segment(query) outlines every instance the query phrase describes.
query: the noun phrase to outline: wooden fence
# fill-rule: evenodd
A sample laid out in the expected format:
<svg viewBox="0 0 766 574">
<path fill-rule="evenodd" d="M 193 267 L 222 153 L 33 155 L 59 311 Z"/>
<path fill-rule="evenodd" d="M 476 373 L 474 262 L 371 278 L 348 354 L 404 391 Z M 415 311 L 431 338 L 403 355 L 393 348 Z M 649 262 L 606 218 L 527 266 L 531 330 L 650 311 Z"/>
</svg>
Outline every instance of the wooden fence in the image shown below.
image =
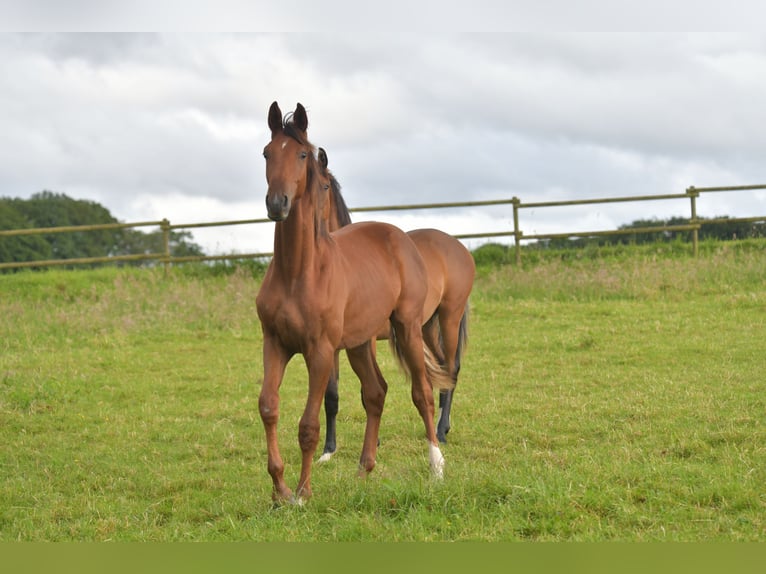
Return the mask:
<svg viewBox="0 0 766 574">
<path fill-rule="evenodd" d="M 766 222 L 766 215 L 742 218 L 699 219 L 697 215 L 697 201 L 702 193 L 765 190 L 766 185 L 745 185 L 747 186 L 690 188 L 680 194 L 651 195 L 562 201 L 524 203 L 518 198 L 484 201 L 378 206 L 350 208 L 350 212 L 379 212 L 512 205 L 513 230 L 484 233 L 480 232 L 454 235 L 458 239 L 505 237 L 514 237 L 515 259 L 517 264 L 521 264 L 521 241 L 529 240 L 581 237 L 591 237 L 645 233 L 660 233 L 668 231 L 691 231 L 694 256 L 698 255 L 698 232 L 702 225 L 724 222 Z M 525 234 L 520 227 L 520 211 L 526 209 L 631 202 L 689 199 L 690 203 L 690 224 L 657 226 L 616 230 L 582 231 L 542 234 Z M 198 256 L 173 256 L 170 251 L 170 234 L 172 230 L 270 223 L 270 219 L 253 219 L 202 223 L 172 224 L 166 219 L 159 221 L 149 221 L 134 223 L 121 223 L 11 230 L 0 230 L 0 241 L 5 237 L 27 235 L 65 233 L 143 227 L 160 227 L 163 237 L 163 252 L 96 257 L 14 262 L 0 262 L 0 269 L 82 264 L 145 261 L 154 261 L 164 264 L 166 268 L 172 264 L 194 261 L 208 261 L 235 260 L 270 257 L 272 252 L 264 252 Z"/>
</svg>

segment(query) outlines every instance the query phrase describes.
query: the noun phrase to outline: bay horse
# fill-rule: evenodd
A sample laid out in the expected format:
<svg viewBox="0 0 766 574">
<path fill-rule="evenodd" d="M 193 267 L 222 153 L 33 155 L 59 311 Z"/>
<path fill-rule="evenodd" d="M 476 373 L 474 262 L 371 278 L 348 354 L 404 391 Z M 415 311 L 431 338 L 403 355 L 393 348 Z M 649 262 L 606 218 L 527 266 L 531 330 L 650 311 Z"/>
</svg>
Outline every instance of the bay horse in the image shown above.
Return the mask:
<svg viewBox="0 0 766 574">
<path fill-rule="evenodd" d="M 299 103 L 292 114 L 284 118 L 276 101 L 267 112 L 271 138 L 264 150 L 267 187 L 266 202 L 268 217 L 275 222 L 273 256 L 257 295 L 256 306 L 262 329 L 264 377 L 259 398 L 259 411 L 265 430 L 268 455 L 268 471 L 273 481 L 272 500 L 300 503 L 312 495 L 311 478 L 312 459 L 319 441 L 319 413 L 337 349 L 345 349 L 350 363 L 361 383 L 366 423 L 359 468 L 359 476 L 366 476 L 375 466 L 379 430 L 387 386 L 375 359 L 371 342 L 383 326 L 390 321 L 392 342 L 400 362 L 411 379 L 411 397 L 424 423 L 429 446 L 430 467 L 435 477 L 443 477 L 444 460 L 435 434 L 433 388 L 449 388 L 452 382 L 430 358 L 421 330 L 421 314 L 427 293 L 425 264 L 410 237 L 394 225 L 378 222 L 364 222 L 348 225 L 330 235 L 325 221 L 327 194 L 318 177 L 319 167 L 307 135 L 308 120 L 305 108 Z M 297 434 L 302 455 L 301 472 L 294 495 L 284 480 L 284 464 L 278 447 L 279 393 L 287 363 L 296 354 L 302 354 L 308 371 L 308 396 Z"/>
<path fill-rule="evenodd" d="M 469 310 L 469 298 L 475 276 L 475 262 L 469 250 L 457 239 L 439 230 L 427 228 L 408 232 L 426 264 L 428 290 L 422 314 L 422 326 L 423 339 L 441 366 L 446 370 L 452 381 L 456 386 L 461 364 L 462 355 L 467 342 L 467 329 Z M 328 223 L 328 230 L 332 232 L 351 223 L 350 214 L 343 198 L 340 184 L 328 167 L 328 155 L 321 146 L 318 150 L 321 186 L 329 194 L 324 216 Z M 328 461 L 337 449 L 336 434 L 336 420 L 339 407 L 338 379 L 339 375 L 337 355 L 325 395 L 326 434 L 324 447 L 320 462 Z M 439 410 L 437 424 L 437 439 L 444 444 L 451 425 L 451 410 L 455 387 L 442 389 L 439 394 Z M 378 340 L 388 338 L 389 328 L 384 327 L 377 335 Z"/>
</svg>

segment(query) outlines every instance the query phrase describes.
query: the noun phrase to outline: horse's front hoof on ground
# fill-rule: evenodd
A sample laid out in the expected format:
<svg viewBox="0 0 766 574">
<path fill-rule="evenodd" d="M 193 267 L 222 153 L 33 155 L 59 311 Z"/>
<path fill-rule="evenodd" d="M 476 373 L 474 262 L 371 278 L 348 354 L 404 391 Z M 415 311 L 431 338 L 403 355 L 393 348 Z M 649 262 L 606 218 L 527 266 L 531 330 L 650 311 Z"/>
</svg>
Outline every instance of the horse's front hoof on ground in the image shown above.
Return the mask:
<svg viewBox="0 0 766 574">
<path fill-rule="evenodd" d="M 377 463 L 373 460 L 369 461 L 360 462 L 358 469 L 357 476 L 360 478 L 367 478 L 374 468 Z"/>
<path fill-rule="evenodd" d="M 311 489 L 303 488 L 298 488 L 295 495 L 290 500 L 289 504 L 295 506 L 302 506 L 312 497 L 312 493 Z"/>
<path fill-rule="evenodd" d="M 286 489 L 283 491 L 274 491 L 272 494 L 272 501 L 275 508 L 285 505 L 289 505 L 294 503 L 295 497 L 290 489 Z"/>
</svg>

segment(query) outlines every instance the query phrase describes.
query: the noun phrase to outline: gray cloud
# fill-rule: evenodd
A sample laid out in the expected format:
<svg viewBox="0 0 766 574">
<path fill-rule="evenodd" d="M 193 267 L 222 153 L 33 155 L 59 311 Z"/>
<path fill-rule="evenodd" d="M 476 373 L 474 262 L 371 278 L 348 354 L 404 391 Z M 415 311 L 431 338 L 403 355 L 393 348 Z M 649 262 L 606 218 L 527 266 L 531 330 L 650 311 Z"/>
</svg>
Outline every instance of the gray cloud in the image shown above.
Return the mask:
<svg viewBox="0 0 766 574">
<path fill-rule="evenodd" d="M 66 34 L 0 35 L 0 195 L 26 196 L 46 188 L 100 201 L 124 221 L 167 217 L 176 222 L 264 216 L 262 148 L 268 138 L 265 113 L 274 99 L 288 112 L 299 101 L 308 107 L 311 140 L 327 148 L 350 205 L 491 199 L 516 195 L 527 201 L 680 192 L 690 186 L 764 182 L 766 69 L 766 37 L 759 35 L 693 34 L 397 34 L 356 34 Z M 686 206 L 653 204 L 607 207 L 581 215 L 534 214 L 536 227 L 571 229 L 575 223 L 619 225 L 638 217 L 685 214 Z M 729 211 L 731 215 L 766 213 L 765 194 L 751 193 L 710 200 L 711 209 Z M 507 213 L 465 216 L 496 218 L 506 226 Z"/>
</svg>

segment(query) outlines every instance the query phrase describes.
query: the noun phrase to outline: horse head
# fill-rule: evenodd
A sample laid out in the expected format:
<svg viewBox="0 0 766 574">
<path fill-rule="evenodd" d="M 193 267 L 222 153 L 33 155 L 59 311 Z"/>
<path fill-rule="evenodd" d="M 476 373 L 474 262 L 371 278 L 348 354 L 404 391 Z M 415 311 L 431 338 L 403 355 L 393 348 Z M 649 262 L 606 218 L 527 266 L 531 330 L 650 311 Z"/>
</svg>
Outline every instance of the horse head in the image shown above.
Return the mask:
<svg viewBox="0 0 766 574">
<path fill-rule="evenodd" d="M 308 122 L 305 106 L 298 103 L 294 112 L 283 119 L 282 113 L 276 101 L 269 108 L 268 123 L 271 133 L 271 141 L 265 146 L 263 153 L 266 163 L 266 178 L 268 186 L 266 201 L 268 217 L 275 221 L 283 221 L 288 217 L 292 205 L 305 191 L 308 186 L 315 161 L 312 144 L 308 141 L 306 133 Z"/>
</svg>

